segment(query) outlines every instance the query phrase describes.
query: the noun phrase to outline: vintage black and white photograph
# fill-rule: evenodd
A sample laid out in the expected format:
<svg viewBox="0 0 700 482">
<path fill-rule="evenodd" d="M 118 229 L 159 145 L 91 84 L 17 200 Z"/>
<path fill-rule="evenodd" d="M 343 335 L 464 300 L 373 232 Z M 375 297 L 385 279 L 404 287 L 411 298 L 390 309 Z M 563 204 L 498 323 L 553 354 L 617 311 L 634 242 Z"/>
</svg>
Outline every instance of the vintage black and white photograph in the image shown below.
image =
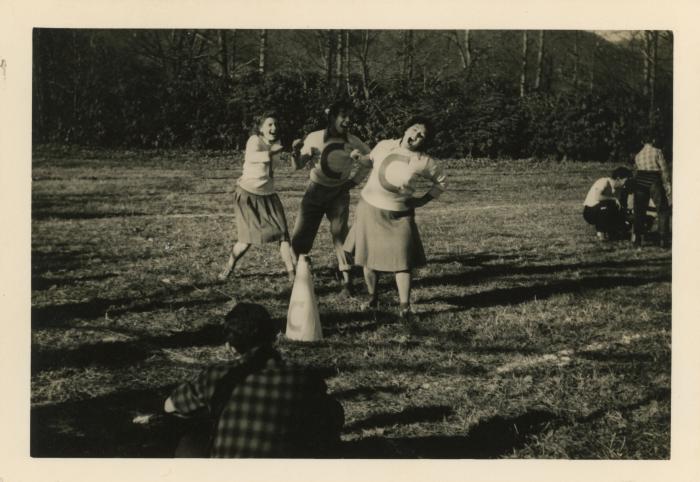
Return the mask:
<svg viewBox="0 0 700 482">
<path fill-rule="evenodd" d="M 670 30 L 363 29 L 278 29 L 141 28 L 32 28 L 31 110 L 31 347 L 30 456 L 36 458 L 561 459 L 588 460 L 669 460 L 671 452 L 671 378 L 674 120 L 674 32 Z"/>
</svg>

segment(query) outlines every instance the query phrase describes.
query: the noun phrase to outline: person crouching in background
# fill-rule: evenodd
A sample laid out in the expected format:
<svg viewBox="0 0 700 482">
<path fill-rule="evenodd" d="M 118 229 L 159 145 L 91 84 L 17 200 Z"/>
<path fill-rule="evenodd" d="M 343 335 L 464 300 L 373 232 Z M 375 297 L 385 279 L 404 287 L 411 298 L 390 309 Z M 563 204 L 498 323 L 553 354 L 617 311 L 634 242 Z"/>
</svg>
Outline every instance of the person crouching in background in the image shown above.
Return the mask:
<svg viewBox="0 0 700 482">
<path fill-rule="evenodd" d="M 625 188 L 628 181 L 632 176 L 632 171 L 624 167 L 619 167 L 612 172 L 611 176 L 598 179 L 591 187 L 584 201 L 583 217 L 587 223 L 595 226 L 597 239 L 602 240 L 620 238 L 628 232 L 630 227 L 627 218 L 627 200 L 628 192 Z"/>
</svg>

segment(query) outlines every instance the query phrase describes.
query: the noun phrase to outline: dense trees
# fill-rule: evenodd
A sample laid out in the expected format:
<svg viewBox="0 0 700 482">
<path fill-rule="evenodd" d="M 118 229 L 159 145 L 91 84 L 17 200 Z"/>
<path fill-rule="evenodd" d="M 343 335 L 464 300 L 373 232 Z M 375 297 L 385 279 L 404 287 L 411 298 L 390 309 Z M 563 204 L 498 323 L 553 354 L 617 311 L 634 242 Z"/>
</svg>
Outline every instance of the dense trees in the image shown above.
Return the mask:
<svg viewBox="0 0 700 482">
<path fill-rule="evenodd" d="M 391 135 L 407 115 L 420 110 L 433 116 L 440 130 L 435 152 L 443 156 L 540 157 L 623 161 L 637 149 L 641 131 L 651 126 L 670 156 L 672 124 L 672 33 L 655 31 L 626 32 L 614 39 L 613 32 L 598 34 L 582 31 L 522 31 L 224 30 L 78 30 L 36 29 L 34 33 L 33 138 L 35 143 L 62 143 L 122 147 L 189 147 L 238 148 L 244 141 L 253 114 L 271 107 L 283 113 L 287 139 L 316 127 L 325 103 L 341 94 L 349 97 L 357 104 L 356 127 L 369 140 Z"/>
</svg>

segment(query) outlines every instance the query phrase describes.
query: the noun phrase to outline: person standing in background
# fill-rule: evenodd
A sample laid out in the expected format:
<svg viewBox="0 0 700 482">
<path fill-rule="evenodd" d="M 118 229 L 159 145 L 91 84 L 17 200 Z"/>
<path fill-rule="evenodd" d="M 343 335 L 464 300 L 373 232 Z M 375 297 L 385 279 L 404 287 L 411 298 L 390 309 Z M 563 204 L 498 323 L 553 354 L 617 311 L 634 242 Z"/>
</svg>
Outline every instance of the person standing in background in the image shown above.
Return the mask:
<svg viewBox="0 0 700 482">
<path fill-rule="evenodd" d="M 646 135 L 643 141 L 644 146 L 635 157 L 635 163 L 636 171 L 632 185 L 634 197 L 634 228 L 632 236 L 632 242 L 635 247 L 642 247 L 646 214 L 650 198 L 654 201 L 658 215 L 659 244 L 663 248 L 670 248 L 670 214 L 672 201 L 671 184 L 671 173 L 662 151 L 654 146 L 655 139 L 650 135 Z"/>
</svg>

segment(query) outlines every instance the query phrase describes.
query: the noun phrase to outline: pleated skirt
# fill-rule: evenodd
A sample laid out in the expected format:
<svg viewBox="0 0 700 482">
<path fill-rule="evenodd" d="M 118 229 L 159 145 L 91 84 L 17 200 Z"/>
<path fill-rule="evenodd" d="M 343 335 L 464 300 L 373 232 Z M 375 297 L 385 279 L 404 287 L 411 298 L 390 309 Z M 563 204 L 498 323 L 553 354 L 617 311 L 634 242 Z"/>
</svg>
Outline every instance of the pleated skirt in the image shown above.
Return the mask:
<svg viewBox="0 0 700 482">
<path fill-rule="evenodd" d="M 238 236 L 238 242 L 254 244 L 260 244 L 277 241 L 289 241 L 289 232 L 283 206 L 277 194 L 259 195 L 248 192 L 239 186 L 236 190 L 234 196 L 234 210 L 236 217 Z"/>
</svg>

